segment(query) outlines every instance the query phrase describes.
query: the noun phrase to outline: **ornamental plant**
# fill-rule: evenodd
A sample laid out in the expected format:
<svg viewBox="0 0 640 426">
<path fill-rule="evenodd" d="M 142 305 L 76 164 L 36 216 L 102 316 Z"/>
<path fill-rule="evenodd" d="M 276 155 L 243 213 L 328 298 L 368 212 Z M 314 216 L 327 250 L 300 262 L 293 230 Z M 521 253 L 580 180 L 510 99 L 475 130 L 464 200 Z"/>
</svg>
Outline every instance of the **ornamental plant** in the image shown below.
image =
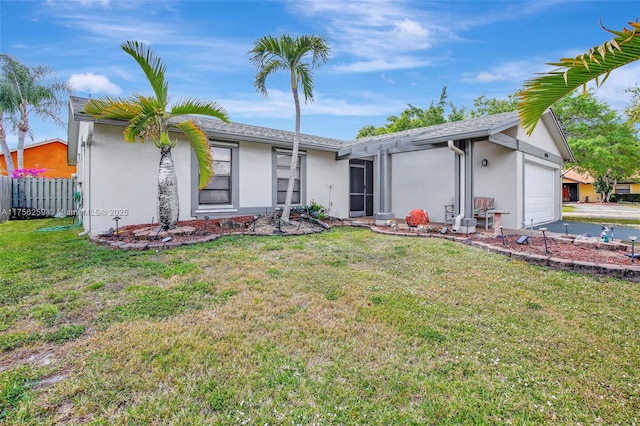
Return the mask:
<svg viewBox="0 0 640 426">
<path fill-rule="evenodd" d="M 15 179 L 20 178 L 37 177 L 41 177 L 48 170 L 45 168 L 40 169 L 32 168 L 25 168 L 21 169 L 14 169 L 12 172 L 11 177 Z"/>
</svg>

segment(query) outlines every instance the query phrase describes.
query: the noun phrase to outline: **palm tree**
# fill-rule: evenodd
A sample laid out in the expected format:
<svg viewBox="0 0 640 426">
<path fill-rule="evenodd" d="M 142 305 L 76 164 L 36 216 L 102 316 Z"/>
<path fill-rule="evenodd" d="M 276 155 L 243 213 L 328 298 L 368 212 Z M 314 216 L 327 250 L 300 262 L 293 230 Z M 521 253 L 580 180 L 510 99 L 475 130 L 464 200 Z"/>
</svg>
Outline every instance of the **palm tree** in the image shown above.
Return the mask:
<svg viewBox="0 0 640 426">
<path fill-rule="evenodd" d="M 19 62 L 6 54 L 1 54 L 0 59 L 2 66 L 2 85 L 11 91 L 11 95 L 2 98 L 4 112 L 9 112 L 10 119 L 18 131 L 17 156 L 17 168 L 24 169 L 24 147 L 26 135 L 31 133 L 31 129 L 28 116 L 32 113 L 41 119 L 50 120 L 59 125 L 64 125 L 63 121 L 59 116 L 61 110 L 65 105 L 65 98 L 73 92 L 67 82 L 59 81 L 55 79 L 53 70 L 44 66 L 36 66 L 31 68 Z"/>
<path fill-rule="evenodd" d="M 256 90 L 267 97 L 266 79 L 269 75 L 280 70 L 289 71 L 291 84 L 295 106 L 296 118 L 295 129 L 289 177 L 285 202 L 281 218 L 285 223 L 289 221 L 289 217 L 295 180 L 295 172 L 297 168 L 300 132 L 300 104 L 298 90 L 300 84 L 306 101 L 313 101 L 313 80 L 312 69 L 319 66 L 327 61 L 330 55 L 330 49 L 325 37 L 313 35 L 304 35 L 294 38 L 286 33 L 278 38 L 271 36 L 264 36 L 254 42 L 254 48 L 247 53 L 252 54 L 250 61 L 258 70 L 254 83 Z M 309 53 L 311 57 L 311 64 L 302 61 Z"/>
<path fill-rule="evenodd" d="M 11 115 L 15 112 L 15 105 L 18 103 L 13 100 L 13 92 L 11 87 L 3 77 L 0 80 L 0 146 L 5 160 L 7 175 L 11 176 L 14 169 L 13 160 L 7 142 L 7 136 L 4 124 L 4 113 Z"/>
<path fill-rule="evenodd" d="M 616 37 L 600 46 L 596 46 L 590 49 L 585 53 L 573 58 L 562 58 L 557 62 L 547 63 L 558 68 L 537 77 L 524 83 L 525 90 L 519 93 L 519 116 L 526 131 L 531 134 L 542 114 L 554 103 L 580 86 L 586 87 L 586 83 L 594 79 L 597 87 L 604 83 L 612 70 L 640 59 L 640 22 L 635 22 L 629 22 L 631 29 L 624 28 L 620 31 L 609 30 L 602 26 L 605 30 L 615 35 Z"/>
<path fill-rule="evenodd" d="M 143 70 L 154 92 L 152 97 L 136 94 L 126 99 L 106 97 L 102 99 L 91 99 L 85 105 L 85 111 L 97 119 L 108 119 L 125 120 L 129 122 L 123 133 L 125 142 L 133 143 L 137 141 L 143 142 L 149 138 L 161 152 L 158 179 L 158 217 L 160 226 L 165 230 L 174 229 L 179 218 L 179 203 L 176 173 L 171 151 L 178 141 L 170 139 L 169 130 L 176 128 L 184 134 L 194 150 L 199 169 L 199 188 L 203 189 L 213 176 L 213 163 L 207 135 L 192 119 L 177 121 L 172 119 L 190 114 L 210 116 L 228 122 L 227 112 L 218 103 L 188 98 L 173 104 L 169 110 L 168 82 L 164 79 L 166 67 L 162 62 L 148 47 L 136 41 L 127 41 L 120 46 L 127 54 L 131 55 Z"/>
</svg>

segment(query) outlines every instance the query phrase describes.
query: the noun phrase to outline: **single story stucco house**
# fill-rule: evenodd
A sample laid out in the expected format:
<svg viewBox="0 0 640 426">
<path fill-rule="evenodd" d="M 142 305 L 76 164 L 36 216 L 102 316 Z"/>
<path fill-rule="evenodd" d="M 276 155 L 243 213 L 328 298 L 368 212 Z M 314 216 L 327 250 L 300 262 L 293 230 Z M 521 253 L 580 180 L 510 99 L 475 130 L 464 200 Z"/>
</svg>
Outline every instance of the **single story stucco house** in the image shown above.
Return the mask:
<svg viewBox="0 0 640 426">
<path fill-rule="evenodd" d="M 308 206 L 313 201 L 328 208 L 330 215 L 340 218 L 372 216 L 381 224 L 394 217 L 403 218 L 413 209 L 425 209 L 433 222 L 445 222 L 445 205 L 453 205 L 454 216 L 472 224 L 474 200 L 478 196 L 495 198 L 495 208 L 508 212 L 501 220 L 505 228 L 518 229 L 529 223 L 539 224 L 561 220 L 562 192 L 561 170 L 564 163 L 574 159 L 555 114 L 548 109 L 531 136 L 527 135 L 519 124 L 517 114 L 513 112 L 348 141 L 301 134 L 299 167 L 293 202 Z M 196 159 L 188 143 L 180 143 L 172 150 L 178 176 L 181 220 L 206 217 L 215 218 L 271 213 L 283 203 L 294 132 L 196 117 L 195 121 L 208 133 L 214 156 L 216 175 L 205 191 L 199 191 Z M 125 144 L 122 134 L 126 122 L 95 120 L 84 112 L 85 98 L 71 97 L 69 105 L 68 146 L 68 163 L 77 166 L 85 231 L 95 236 L 114 227 L 113 216 L 121 216 L 120 225 L 149 223 L 156 218 L 157 172 L 160 152 L 152 143 Z"/>
</svg>

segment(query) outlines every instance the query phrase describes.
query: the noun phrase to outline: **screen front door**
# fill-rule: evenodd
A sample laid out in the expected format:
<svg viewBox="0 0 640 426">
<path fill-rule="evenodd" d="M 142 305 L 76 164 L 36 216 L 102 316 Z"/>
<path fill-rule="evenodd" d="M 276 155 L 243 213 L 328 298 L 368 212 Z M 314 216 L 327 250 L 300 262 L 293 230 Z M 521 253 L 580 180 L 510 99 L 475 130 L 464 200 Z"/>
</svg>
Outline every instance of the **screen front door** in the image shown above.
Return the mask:
<svg viewBox="0 0 640 426">
<path fill-rule="evenodd" d="M 368 160 L 350 160 L 350 217 L 373 216 L 373 162 Z"/>
</svg>

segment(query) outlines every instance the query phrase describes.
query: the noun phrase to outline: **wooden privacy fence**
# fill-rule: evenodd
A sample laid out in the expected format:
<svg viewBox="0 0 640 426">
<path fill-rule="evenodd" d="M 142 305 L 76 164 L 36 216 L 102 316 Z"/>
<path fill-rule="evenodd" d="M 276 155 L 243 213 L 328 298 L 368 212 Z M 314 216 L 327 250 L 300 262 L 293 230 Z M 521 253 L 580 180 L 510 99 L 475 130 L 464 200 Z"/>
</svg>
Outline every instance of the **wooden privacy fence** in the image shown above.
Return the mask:
<svg viewBox="0 0 640 426">
<path fill-rule="evenodd" d="M 11 211 L 12 203 L 12 194 L 11 190 L 12 186 L 12 179 L 7 176 L 0 176 L 0 223 L 1 223 L 9 219 Z"/>
<path fill-rule="evenodd" d="M 74 197 L 76 182 L 76 178 L 56 178 L 52 179 L 44 178 L 21 178 L 19 179 L 11 179 L 11 218 L 18 218 L 40 217 L 63 216 L 74 216 L 76 209 Z"/>
</svg>

